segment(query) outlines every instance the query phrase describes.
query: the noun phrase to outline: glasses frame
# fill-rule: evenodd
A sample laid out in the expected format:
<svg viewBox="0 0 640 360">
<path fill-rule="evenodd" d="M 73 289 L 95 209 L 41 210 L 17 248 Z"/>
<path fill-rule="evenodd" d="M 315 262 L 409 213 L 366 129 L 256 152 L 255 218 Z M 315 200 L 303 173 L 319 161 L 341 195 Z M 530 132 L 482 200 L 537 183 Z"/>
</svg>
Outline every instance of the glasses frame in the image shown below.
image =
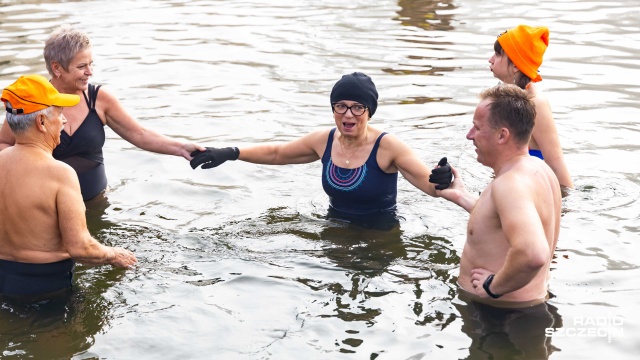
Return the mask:
<svg viewBox="0 0 640 360">
<path fill-rule="evenodd" d="M 351 113 L 355 116 L 361 116 L 365 114 L 368 108 L 368 106 L 360 104 L 354 104 L 350 106 L 347 106 L 346 104 L 338 102 L 334 102 L 336 103 L 331 103 L 331 106 L 334 113 L 342 115 L 346 114 L 347 111 L 351 111 Z M 352 108 L 358 106 L 362 106 L 364 109 L 362 113 L 358 114 L 355 113 Z M 346 107 L 346 110 L 343 112 L 338 112 L 335 108 L 336 105 L 341 105 Z"/>
</svg>

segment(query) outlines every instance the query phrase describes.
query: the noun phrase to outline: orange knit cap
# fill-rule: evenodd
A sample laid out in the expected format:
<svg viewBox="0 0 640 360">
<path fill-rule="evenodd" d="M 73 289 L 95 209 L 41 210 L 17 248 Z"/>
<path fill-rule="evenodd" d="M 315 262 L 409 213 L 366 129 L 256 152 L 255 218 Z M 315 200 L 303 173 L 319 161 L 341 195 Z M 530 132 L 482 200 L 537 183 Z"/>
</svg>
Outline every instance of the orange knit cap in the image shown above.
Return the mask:
<svg viewBox="0 0 640 360">
<path fill-rule="evenodd" d="M 543 80 L 538 73 L 538 69 L 542 62 L 544 53 L 549 43 L 549 31 L 547 27 L 532 27 L 524 25 L 520 25 L 512 29 L 507 30 L 505 33 L 498 37 L 498 41 L 510 60 L 514 63 L 516 67 L 535 82 Z"/>
</svg>

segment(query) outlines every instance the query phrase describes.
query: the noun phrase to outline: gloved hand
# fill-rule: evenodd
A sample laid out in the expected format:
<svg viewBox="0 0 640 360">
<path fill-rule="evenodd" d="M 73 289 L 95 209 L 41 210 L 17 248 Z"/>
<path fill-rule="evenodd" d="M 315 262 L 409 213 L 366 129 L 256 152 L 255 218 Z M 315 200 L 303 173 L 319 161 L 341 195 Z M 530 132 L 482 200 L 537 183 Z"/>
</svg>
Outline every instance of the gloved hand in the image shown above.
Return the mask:
<svg viewBox="0 0 640 360">
<path fill-rule="evenodd" d="M 438 164 L 439 167 L 432 170 L 432 172 L 429 178 L 429 182 L 439 184 L 434 187 L 438 190 L 442 190 L 448 188 L 453 180 L 453 176 L 451 168 L 447 161 L 447 157 L 443 157 Z"/>
<path fill-rule="evenodd" d="M 200 151 L 196 150 L 190 154 L 193 158 L 190 162 L 191 167 L 195 169 L 202 164 L 202 169 L 208 169 L 219 166 L 221 164 L 229 160 L 237 160 L 239 156 L 239 150 L 237 147 L 217 148 L 207 147 L 205 151 Z"/>
</svg>

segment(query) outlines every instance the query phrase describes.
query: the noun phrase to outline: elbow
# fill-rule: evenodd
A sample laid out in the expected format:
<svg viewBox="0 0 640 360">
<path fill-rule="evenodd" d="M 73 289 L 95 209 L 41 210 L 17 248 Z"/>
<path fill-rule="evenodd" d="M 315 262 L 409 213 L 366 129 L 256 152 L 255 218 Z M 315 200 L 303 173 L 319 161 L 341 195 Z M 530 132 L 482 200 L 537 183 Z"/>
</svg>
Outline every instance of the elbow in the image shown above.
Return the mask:
<svg viewBox="0 0 640 360">
<path fill-rule="evenodd" d="M 537 251 L 530 253 L 528 257 L 525 265 L 529 271 L 536 272 L 540 270 L 545 266 L 546 266 L 549 260 L 549 251 Z"/>
</svg>

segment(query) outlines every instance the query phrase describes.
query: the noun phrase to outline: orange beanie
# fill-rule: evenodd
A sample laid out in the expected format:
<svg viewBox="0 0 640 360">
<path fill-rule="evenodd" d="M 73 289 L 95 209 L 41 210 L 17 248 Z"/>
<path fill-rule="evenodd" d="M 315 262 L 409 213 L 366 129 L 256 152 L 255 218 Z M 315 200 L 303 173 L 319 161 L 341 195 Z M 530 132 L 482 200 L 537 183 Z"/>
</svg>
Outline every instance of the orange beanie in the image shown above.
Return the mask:
<svg viewBox="0 0 640 360">
<path fill-rule="evenodd" d="M 532 79 L 532 82 L 537 82 L 543 80 L 538 73 L 538 69 L 542 62 L 544 53 L 549 43 L 549 31 L 547 27 L 532 27 L 524 25 L 520 25 L 516 27 L 508 30 L 498 38 L 498 41 L 507 55 L 519 70 Z"/>
</svg>

